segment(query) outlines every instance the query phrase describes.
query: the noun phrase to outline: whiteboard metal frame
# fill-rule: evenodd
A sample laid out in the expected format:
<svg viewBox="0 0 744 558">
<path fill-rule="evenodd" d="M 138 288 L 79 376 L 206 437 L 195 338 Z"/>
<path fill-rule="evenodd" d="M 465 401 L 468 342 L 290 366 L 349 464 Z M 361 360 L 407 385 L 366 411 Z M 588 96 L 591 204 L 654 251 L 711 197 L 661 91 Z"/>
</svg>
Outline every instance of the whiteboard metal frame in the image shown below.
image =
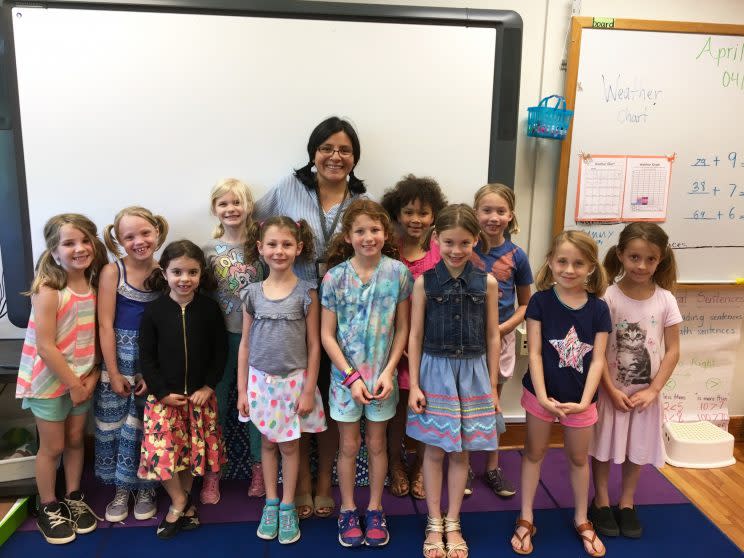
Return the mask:
<svg viewBox="0 0 744 558">
<path fill-rule="evenodd" d="M 518 13 L 506 10 L 477 10 L 465 8 L 445 8 L 321 2 L 302 2 L 294 0 L 158 0 L 134 2 L 123 0 L 94 1 L 51 0 L 37 3 L 25 1 L 0 3 L 0 246 L 4 246 L 2 257 L 9 319 L 16 326 L 25 328 L 30 311 L 30 300 L 18 294 L 27 289 L 33 278 L 33 266 L 22 132 L 20 125 L 20 108 L 12 24 L 12 8 L 20 7 L 56 8 L 194 14 L 299 19 L 414 24 L 424 25 L 492 28 L 497 30 L 496 36 L 488 170 L 488 180 L 513 185 L 515 171 L 523 22 Z"/>
<path fill-rule="evenodd" d="M 573 110 L 575 106 L 577 88 L 582 32 L 584 28 L 593 29 L 604 29 L 608 32 L 615 30 L 625 30 L 648 31 L 721 35 L 744 35 L 742 25 L 690 22 L 624 19 L 614 19 L 611 28 L 603 25 L 594 26 L 595 17 L 573 16 L 571 22 L 565 91 L 566 109 Z M 570 167 L 573 124 L 573 118 L 567 134 L 562 144 L 552 231 L 554 237 L 564 230 L 566 203 L 568 192 L 568 179 Z M 720 288 L 741 288 L 743 284 L 727 282 L 706 281 L 677 283 L 679 287 L 693 287 L 703 285 L 714 285 Z"/>
</svg>

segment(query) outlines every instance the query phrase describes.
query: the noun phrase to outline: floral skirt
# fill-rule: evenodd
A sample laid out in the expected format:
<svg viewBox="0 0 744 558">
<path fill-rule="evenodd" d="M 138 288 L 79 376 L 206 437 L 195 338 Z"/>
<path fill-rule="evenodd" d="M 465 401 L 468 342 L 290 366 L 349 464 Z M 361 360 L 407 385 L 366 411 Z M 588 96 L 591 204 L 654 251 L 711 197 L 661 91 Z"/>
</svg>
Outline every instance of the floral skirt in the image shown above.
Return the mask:
<svg viewBox="0 0 744 558">
<path fill-rule="evenodd" d="M 202 476 L 208 472 L 219 472 L 226 459 L 220 428 L 218 422 L 216 396 L 213 394 L 204 406 L 195 406 L 190 402 L 182 407 L 168 406 L 156 400 L 152 395 L 148 396 L 144 414 L 144 433 L 142 442 L 138 477 L 142 479 L 165 481 L 174 477 L 178 472 L 189 469 L 194 476 Z"/>
</svg>

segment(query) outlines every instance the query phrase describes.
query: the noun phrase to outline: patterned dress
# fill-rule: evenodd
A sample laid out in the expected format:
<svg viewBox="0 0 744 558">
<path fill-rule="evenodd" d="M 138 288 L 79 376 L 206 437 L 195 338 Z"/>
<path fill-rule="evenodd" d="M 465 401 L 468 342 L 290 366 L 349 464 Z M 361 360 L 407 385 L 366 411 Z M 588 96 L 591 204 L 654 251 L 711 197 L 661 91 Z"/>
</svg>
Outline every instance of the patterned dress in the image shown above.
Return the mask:
<svg viewBox="0 0 744 558">
<path fill-rule="evenodd" d="M 133 388 L 128 397 L 121 397 L 112 391 L 108 373 L 104 365 L 95 395 L 95 475 L 102 483 L 130 489 L 147 488 L 155 484 L 144 482 L 137 477 L 142 439 L 144 399 L 135 396 Z M 116 260 L 119 276 L 117 288 L 114 325 L 117 365 L 120 372 L 133 387 L 139 371 L 138 332 L 142 314 L 147 303 L 158 297 L 159 293 L 140 291 L 127 283 L 125 266 L 121 260 Z"/>
</svg>

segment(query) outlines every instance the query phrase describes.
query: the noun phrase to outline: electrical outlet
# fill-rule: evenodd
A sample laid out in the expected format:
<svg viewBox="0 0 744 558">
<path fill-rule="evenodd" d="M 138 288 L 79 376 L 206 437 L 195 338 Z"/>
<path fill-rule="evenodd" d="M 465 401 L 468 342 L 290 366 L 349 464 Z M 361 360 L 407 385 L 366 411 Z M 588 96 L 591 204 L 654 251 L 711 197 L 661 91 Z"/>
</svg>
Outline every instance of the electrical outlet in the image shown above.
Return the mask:
<svg viewBox="0 0 744 558">
<path fill-rule="evenodd" d="M 516 329 L 516 342 L 517 354 L 520 356 L 528 356 L 528 349 L 527 336 L 526 325 L 523 321 Z"/>
</svg>

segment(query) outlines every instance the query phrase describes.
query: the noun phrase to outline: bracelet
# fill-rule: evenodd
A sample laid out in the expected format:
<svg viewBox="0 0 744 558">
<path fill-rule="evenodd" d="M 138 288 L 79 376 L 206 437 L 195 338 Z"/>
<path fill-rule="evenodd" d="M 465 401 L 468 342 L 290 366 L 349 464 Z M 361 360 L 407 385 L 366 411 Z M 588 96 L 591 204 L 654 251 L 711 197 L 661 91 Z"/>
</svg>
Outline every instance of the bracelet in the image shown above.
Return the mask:
<svg viewBox="0 0 744 558">
<path fill-rule="evenodd" d="M 350 375 L 346 377 L 342 384 L 343 385 L 347 387 L 349 387 L 357 380 L 362 378 L 361 374 L 357 371 L 353 371 Z"/>
<path fill-rule="evenodd" d="M 344 376 L 348 378 L 354 371 L 354 370 L 353 366 L 347 366 L 343 371 Z"/>
</svg>

